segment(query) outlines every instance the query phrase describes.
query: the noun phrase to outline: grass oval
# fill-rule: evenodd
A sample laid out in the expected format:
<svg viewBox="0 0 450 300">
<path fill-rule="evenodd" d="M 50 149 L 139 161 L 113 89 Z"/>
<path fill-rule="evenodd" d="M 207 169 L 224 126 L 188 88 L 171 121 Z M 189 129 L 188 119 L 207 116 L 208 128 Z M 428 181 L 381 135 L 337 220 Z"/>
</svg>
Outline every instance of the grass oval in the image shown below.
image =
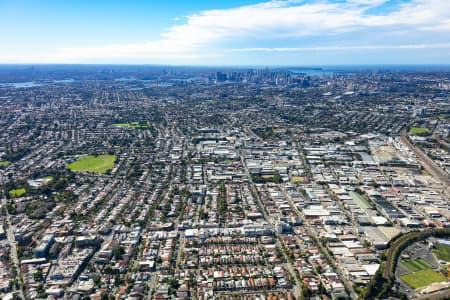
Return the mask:
<svg viewBox="0 0 450 300">
<path fill-rule="evenodd" d="M 83 155 L 75 162 L 69 165 L 68 164 L 68 168 L 73 171 L 80 172 L 89 172 L 103 174 L 114 167 L 114 164 L 116 159 L 116 155 L 101 155 L 97 156 L 89 155 Z"/>
</svg>

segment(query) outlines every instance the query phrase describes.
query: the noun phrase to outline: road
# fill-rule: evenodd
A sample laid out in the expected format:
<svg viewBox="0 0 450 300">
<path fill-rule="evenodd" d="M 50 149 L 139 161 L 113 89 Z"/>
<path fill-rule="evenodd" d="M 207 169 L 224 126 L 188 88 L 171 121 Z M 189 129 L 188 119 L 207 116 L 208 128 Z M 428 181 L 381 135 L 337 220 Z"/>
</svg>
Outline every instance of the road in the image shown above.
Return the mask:
<svg viewBox="0 0 450 300">
<path fill-rule="evenodd" d="M 320 250 L 325 256 L 329 262 L 333 264 L 337 274 L 342 281 L 347 291 L 349 292 L 352 299 L 358 299 L 359 297 L 355 291 L 354 291 L 352 283 L 348 280 L 342 272 L 335 260 L 329 253 L 325 246 L 321 242 L 318 238 L 317 243 Z M 300 211 L 292 200 L 285 191 L 281 185 L 280 189 L 289 203 L 291 207 L 297 215 L 302 221 L 309 236 L 317 237 L 318 235 L 317 231 L 312 227 L 308 226 L 308 225 L 305 221 L 305 217 Z M 302 153 L 302 160 L 304 165 L 308 167 L 307 161 L 305 156 L 301 150 L 300 144 L 297 144 L 300 153 Z M 346 210 L 337 199 L 333 199 L 341 206 L 342 211 L 346 213 L 350 221 L 352 219 Z M 354 230 L 356 229 L 354 226 Z"/>
<path fill-rule="evenodd" d="M 444 183 L 448 186 L 450 186 L 450 179 L 447 173 L 443 170 L 419 148 L 413 145 L 405 135 L 404 131 L 400 138 L 401 142 L 411 150 L 417 157 L 423 166 L 430 174 Z"/>
<path fill-rule="evenodd" d="M 22 280 L 22 276 L 21 272 L 20 263 L 18 258 L 17 249 L 17 244 L 14 237 L 14 226 L 12 225 L 10 215 L 7 209 L 5 208 L 7 219 L 7 223 L 8 227 L 7 232 L 7 238 L 9 243 L 11 247 L 11 257 L 15 266 L 16 266 L 17 272 L 17 276 L 19 280 L 20 285 L 20 289 L 15 291 L 19 293 L 21 299 L 25 299 L 21 284 Z M 15 285 L 13 289 L 16 289 Z"/>
<path fill-rule="evenodd" d="M 317 238 L 317 244 L 320 250 L 325 256 L 329 262 L 333 265 L 335 270 L 339 277 L 343 282 L 352 299 L 358 299 L 358 296 L 354 290 L 350 281 L 348 281 L 344 275 L 333 257 L 329 253 L 325 246 L 321 243 L 319 239 Z M 299 211 L 294 202 L 288 196 L 284 190 L 282 186 L 280 186 L 280 189 L 283 193 L 285 197 L 294 211 L 302 221 L 306 230 L 309 235 L 313 237 L 318 237 L 318 233 L 314 228 L 310 226 L 305 222 L 305 218 L 303 214 Z"/>
<path fill-rule="evenodd" d="M 145 299 L 152 299 L 154 289 L 156 288 L 156 285 L 158 281 L 158 274 L 156 272 L 152 272 L 150 276 L 150 278 L 148 282 L 149 284 L 148 283 L 149 288 L 147 298 Z"/>
<path fill-rule="evenodd" d="M 346 288 L 350 293 L 351 299 L 358 299 L 358 296 L 354 290 L 351 283 L 349 282 L 339 268 L 335 267 L 336 272 L 342 280 Z M 330 256 L 328 252 L 322 244 L 318 240 L 318 246 L 320 250 L 333 265 L 337 267 L 336 261 Z M 286 194 L 283 188 L 280 185 L 280 189 L 288 200 L 291 206 L 299 217 L 304 221 L 305 219 L 292 201 Z M 289 271 L 293 274 L 296 281 L 295 295 L 302 295 L 297 292 L 302 286 L 295 275 L 294 268 L 289 262 L 288 265 Z M 256 196 L 258 204 L 261 208 L 265 219 L 272 225 L 272 220 L 267 214 L 258 195 L 257 191 L 255 191 Z M 255 190 L 253 181 L 252 180 L 247 167 L 243 159 L 241 153 L 241 160 L 248 177 L 252 185 L 252 189 Z M 317 232 L 312 228 L 306 225 L 305 227 L 308 233 L 311 236 L 317 237 Z M 281 242 L 277 235 L 277 244 L 281 246 Z M 285 257 L 288 262 L 290 261 Z"/>
<path fill-rule="evenodd" d="M 182 261 L 182 258 L 184 250 L 184 236 L 185 238 L 184 232 L 179 232 L 177 228 L 177 233 L 179 233 L 179 235 L 178 248 L 177 257 L 175 266 L 177 271 L 181 265 Z"/>
<path fill-rule="evenodd" d="M 272 227 L 272 228 L 276 234 L 275 226 L 272 219 L 266 212 L 256 189 L 254 183 L 246 165 L 243 158 L 242 153 L 240 153 L 241 161 L 247 176 L 249 178 L 251 185 L 251 189 L 256 196 L 256 200 L 263 214 L 264 218 Z M 289 271 L 295 280 L 296 284 L 295 284 L 293 293 L 297 298 L 301 296 L 301 290 L 302 284 L 297 278 L 294 266 L 290 263 L 288 258 L 286 254 L 282 251 L 284 258 L 287 262 L 286 265 Z M 276 235 L 277 239 L 277 244 L 276 242 L 277 247 L 281 247 L 282 243 L 277 233 Z"/>
</svg>

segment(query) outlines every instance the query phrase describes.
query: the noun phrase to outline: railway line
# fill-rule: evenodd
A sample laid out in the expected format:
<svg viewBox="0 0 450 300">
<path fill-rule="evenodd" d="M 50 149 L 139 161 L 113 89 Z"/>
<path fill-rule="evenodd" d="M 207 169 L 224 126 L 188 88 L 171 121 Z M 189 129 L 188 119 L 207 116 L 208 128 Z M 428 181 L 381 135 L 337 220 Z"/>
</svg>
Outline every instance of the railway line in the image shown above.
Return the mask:
<svg viewBox="0 0 450 300">
<path fill-rule="evenodd" d="M 403 132 L 400 138 L 401 142 L 409 148 L 417 157 L 420 161 L 423 166 L 430 174 L 444 183 L 448 186 L 450 186 L 450 179 L 446 172 L 443 170 L 431 159 L 420 149 L 413 145 L 406 136 L 404 132 Z"/>
<path fill-rule="evenodd" d="M 395 266 L 397 260 L 401 250 L 409 243 L 414 242 L 425 239 L 430 236 L 450 236 L 450 228 L 430 228 L 420 231 L 416 231 L 405 234 L 401 236 L 392 243 L 386 254 L 386 262 L 384 266 L 383 273 L 383 277 L 388 280 L 394 276 Z"/>
</svg>

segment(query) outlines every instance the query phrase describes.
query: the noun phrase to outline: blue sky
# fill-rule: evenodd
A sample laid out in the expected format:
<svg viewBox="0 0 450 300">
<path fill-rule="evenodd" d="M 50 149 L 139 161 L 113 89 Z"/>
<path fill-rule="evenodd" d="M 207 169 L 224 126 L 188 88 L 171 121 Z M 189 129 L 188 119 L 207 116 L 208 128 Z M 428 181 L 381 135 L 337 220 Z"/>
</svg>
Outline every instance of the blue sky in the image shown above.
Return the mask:
<svg viewBox="0 0 450 300">
<path fill-rule="evenodd" d="M 185 65 L 323 65 L 346 64 L 450 64 L 450 0 L 284 0 L 262 1 L 240 0 L 165 0 L 130 1 L 126 0 L 0 0 L 0 63 L 104 63 L 137 64 L 141 63 Z"/>
</svg>

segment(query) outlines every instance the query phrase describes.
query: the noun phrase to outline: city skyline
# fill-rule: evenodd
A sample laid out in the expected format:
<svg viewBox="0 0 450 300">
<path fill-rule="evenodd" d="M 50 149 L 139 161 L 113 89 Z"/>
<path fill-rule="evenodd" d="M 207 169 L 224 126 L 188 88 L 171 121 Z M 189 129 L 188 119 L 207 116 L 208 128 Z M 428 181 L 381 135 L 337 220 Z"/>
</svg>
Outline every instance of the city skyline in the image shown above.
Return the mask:
<svg viewBox="0 0 450 300">
<path fill-rule="evenodd" d="M 302 1 L 293 0 L 289 1 L 197 1 L 193 2 L 173 1 L 169 4 L 159 1 L 136 1 L 130 4 L 123 1 L 39 1 L 0 1 L 0 23 L 4 46 L 0 51 L 0 64 L 30 63 L 169 64 L 176 65 L 286 65 L 399 64 L 448 64 L 450 56 L 450 43 L 447 38 L 450 31 L 450 2 L 441 0 L 376 0 Z"/>
</svg>

